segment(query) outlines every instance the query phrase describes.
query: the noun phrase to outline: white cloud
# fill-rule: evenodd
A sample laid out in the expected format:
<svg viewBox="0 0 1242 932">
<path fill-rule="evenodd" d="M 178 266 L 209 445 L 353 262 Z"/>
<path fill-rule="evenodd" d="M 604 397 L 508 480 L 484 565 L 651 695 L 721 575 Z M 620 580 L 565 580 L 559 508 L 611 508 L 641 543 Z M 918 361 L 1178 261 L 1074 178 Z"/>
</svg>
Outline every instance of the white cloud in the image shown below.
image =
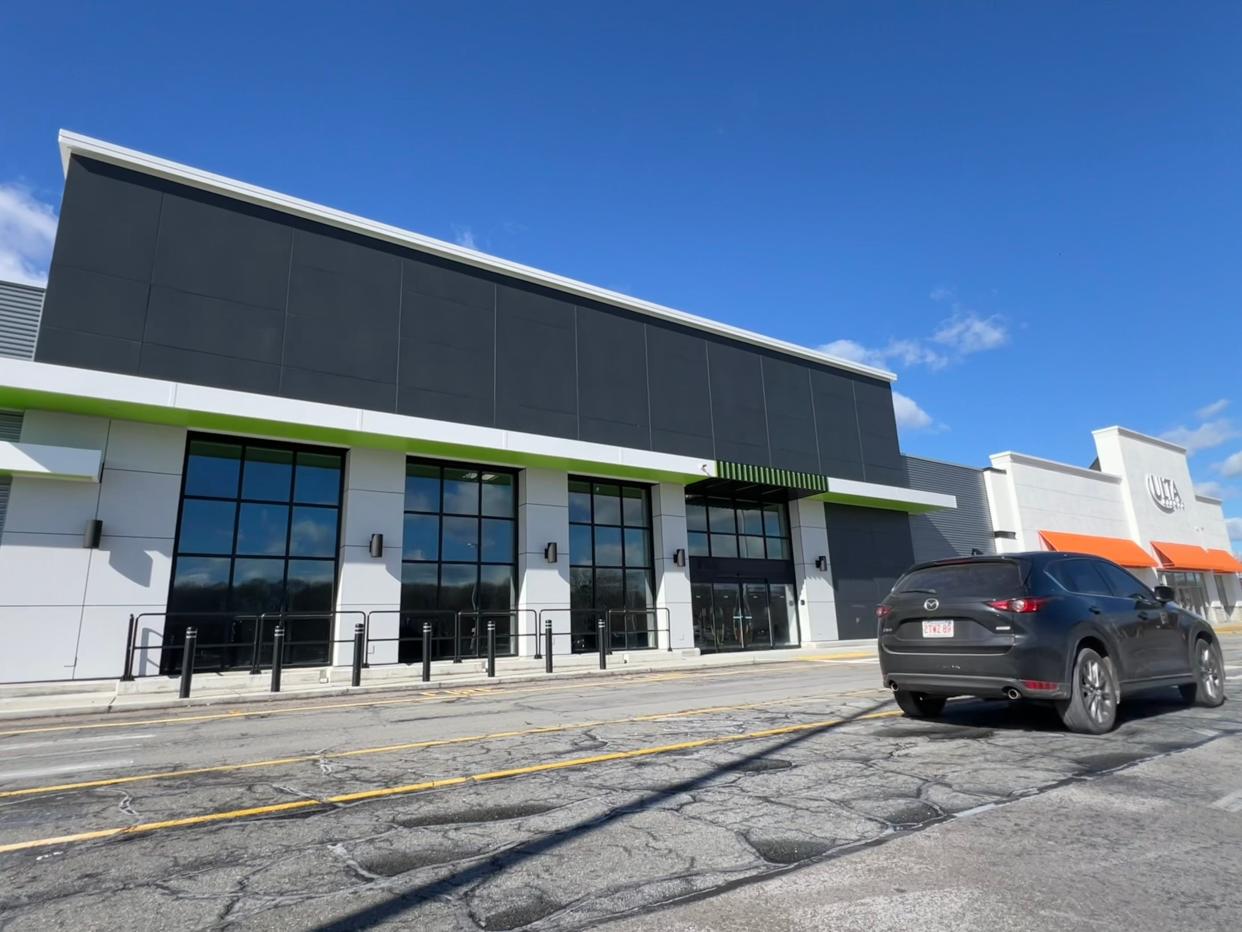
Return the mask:
<svg viewBox="0 0 1242 932">
<path fill-rule="evenodd" d="M 1216 498 L 1223 498 L 1228 490 L 1219 481 L 1196 481 L 1194 484 L 1194 490 L 1196 494 L 1208 496 Z"/>
<path fill-rule="evenodd" d="M 473 231 L 468 227 L 454 227 L 454 240 L 459 245 L 471 249 L 477 249 L 478 247 Z"/>
<path fill-rule="evenodd" d="M 970 312 L 958 314 L 941 325 L 931 339 L 956 351 L 960 356 L 995 349 L 1005 344 L 1008 340 L 1008 331 L 999 317 L 995 315 L 985 318 L 980 317 Z"/>
<path fill-rule="evenodd" d="M 1242 450 L 1230 456 L 1223 461 L 1215 465 L 1214 468 L 1223 475 L 1229 477 L 1242 476 Z"/>
<path fill-rule="evenodd" d="M 46 284 L 47 270 L 57 225 L 57 218 L 53 208 L 34 197 L 26 187 L 12 183 L 0 183 L 0 279 L 41 286 Z"/>
<path fill-rule="evenodd" d="M 851 339 L 839 339 L 818 348 L 826 354 L 881 368 L 922 366 L 933 371 L 940 371 L 970 355 L 995 349 L 1005 345 L 1009 339 L 1008 327 L 999 315 L 983 316 L 962 304 L 950 288 L 939 286 L 929 294 L 933 302 L 950 304 L 952 315 L 940 321 L 930 336 L 894 338 L 882 346 L 870 347 Z"/>
<path fill-rule="evenodd" d="M 1222 398 L 1199 409 L 1195 414 L 1196 418 L 1202 421 L 1210 420 L 1223 412 L 1227 408 L 1230 403 L 1230 399 Z"/>
<path fill-rule="evenodd" d="M 1164 439 L 1185 447 L 1189 454 L 1216 447 L 1240 434 L 1228 418 L 1220 418 L 1200 424 L 1195 427 L 1179 426 L 1160 435 Z"/>
<path fill-rule="evenodd" d="M 913 430 L 921 430 L 930 428 L 933 424 L 933 418 L 911 398 L 897 391 L 892 391 L 892 397 L 894 410 L 897 426 Z"/>
<path fill-rule="evenodd" d="M 1236 517 L 1226 518 L 1226 526 L 1230 539 L 1242 546 L 1242 518 Z"/>
</svg>

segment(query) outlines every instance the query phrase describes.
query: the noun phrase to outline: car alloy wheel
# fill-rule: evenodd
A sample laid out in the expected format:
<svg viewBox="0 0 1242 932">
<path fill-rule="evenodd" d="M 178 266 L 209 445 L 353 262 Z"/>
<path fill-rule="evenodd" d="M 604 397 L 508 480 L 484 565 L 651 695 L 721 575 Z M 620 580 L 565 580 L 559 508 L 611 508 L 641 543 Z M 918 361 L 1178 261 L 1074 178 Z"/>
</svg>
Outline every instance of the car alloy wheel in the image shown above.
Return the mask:
<svg viewBox="0 0 1242 932">
<path fill-rule="evenodd" d="M 1082 700 L 1082 705 L 1093 722 L 1100 726 L 1107 726 L 1115 716 L 1116 696 L 1110 676 L 1101 658 L 1094 654 L 1083 658 L 1083 662 L 1079 665 L 1079 678 L 1078 687 Z"/>
<path fill-rule="evenodd" d="M 1196 671 L 1200 687 L 1203 691 L 1207 700 L 1214 703 L 1220 698 L 1223 690 L 1223 678 L 1219 654 L 1206 639 L 1200 639 L 1197 644 L 1196 659 Z"/>
</svg>

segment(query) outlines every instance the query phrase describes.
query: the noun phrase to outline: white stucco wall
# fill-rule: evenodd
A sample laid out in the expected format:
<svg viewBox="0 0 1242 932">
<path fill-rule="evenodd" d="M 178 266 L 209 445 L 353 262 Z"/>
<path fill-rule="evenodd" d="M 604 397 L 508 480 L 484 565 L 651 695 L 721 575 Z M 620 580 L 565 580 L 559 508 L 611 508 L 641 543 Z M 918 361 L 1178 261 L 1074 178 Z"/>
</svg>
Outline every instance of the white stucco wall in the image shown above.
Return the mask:
<svg viewBox="0 0 1242 932">
<path fill-rule="evenodd" d="M 1123 505 L 1120 480 L 1115 476 L 1010 452 L 991 456 L 991 464 L 998 472 L 987 475 L 994 529 L 998 531 L 1010 531 L 1016 534 L 1015 540 L 997 539 L 998 552 L 1010 552 L 1045 549 L 1038 533 L 1042 530 L 1130 538 L 1130 529 Z"/>
<path fill-rule="evenodd" d="M 0 627 L 6 648 L 0 654 L 0 682 L 116 677 L 121 673 L 129 613 L 163 612 L 168 589 L 185 445 L 185 429 L 33 410 L 25 413 L 21 442 L 103 451 L 103 469 L 98 483 L 15 477 L 0 552 Z M 162 617 L 141 622 L 139 644 L 158 644 L 163 630 Z M 82 543 L 87 522 L 97 518 L 104 522 L 100 548 L 87 550 Z M 141 655 L 136 671 L 158 666 L 158 650 Z"/>
</svg>

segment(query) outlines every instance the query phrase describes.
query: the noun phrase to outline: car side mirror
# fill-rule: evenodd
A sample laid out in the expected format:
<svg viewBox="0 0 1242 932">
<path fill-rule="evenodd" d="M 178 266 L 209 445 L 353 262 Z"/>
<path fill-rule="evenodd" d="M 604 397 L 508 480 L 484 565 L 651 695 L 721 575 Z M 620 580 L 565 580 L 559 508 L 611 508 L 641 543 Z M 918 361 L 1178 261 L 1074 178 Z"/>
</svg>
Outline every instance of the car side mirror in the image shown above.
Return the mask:
<svg viewBox="0 0 1242 932">
<path fill-rule="evenodd" d="M 1162 604 L 1174 601 L 1176 596 L 1173 588 L 1168 586 L 1160 585 L 1154 588 L 1155 599 Z"/>
</svg>

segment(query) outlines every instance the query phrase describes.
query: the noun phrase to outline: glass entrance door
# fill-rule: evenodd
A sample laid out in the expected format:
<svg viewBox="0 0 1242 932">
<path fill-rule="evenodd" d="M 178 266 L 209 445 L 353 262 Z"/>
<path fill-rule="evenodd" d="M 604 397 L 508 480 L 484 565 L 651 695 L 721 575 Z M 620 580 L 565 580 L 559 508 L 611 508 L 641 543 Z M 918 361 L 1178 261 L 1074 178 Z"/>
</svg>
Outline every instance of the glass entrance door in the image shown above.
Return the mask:
<svg viewBox="0 0 1242 932">
<path fill-rule="evenodd" d="M 732 651 L 792 646 L 798 643 L 797 618 L 792 586 L 784 583 L 772 584 L 764 579 L 693 584 L 692 591 L 696 647 L 705 652 Z"/>
</svg>

